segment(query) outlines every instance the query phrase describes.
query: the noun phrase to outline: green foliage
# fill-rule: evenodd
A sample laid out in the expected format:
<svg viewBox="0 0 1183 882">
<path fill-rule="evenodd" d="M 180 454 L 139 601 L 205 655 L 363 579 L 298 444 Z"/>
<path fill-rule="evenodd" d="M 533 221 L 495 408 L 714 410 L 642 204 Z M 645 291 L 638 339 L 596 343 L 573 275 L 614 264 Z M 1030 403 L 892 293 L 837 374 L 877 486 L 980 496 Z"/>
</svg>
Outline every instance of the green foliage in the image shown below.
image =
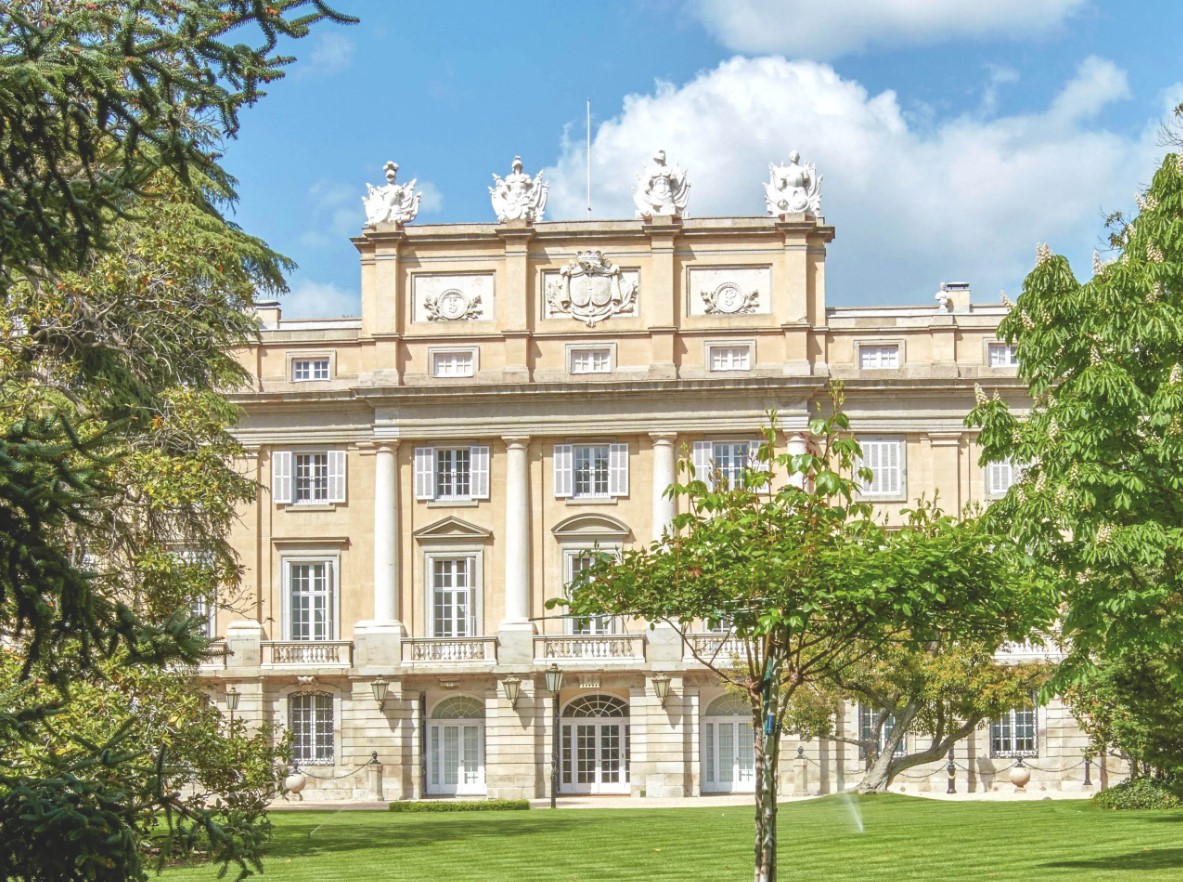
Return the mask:
<svg viewBox="0 0 1183 882">
<path fill-rule="evenodd" d="M 1183 803 L 1177 787 L 1173 787 L 1163 781 L 1144 777 L 1139 777 L 1118 784 L 1094 795 L 1090 801 L 1099 808 L 1113 810 L 1147 810 L 1179 808 Z"/>
<path fill-rule="evenodd" d="M 1183 695 L 1173 678 L 1180 661 L 1178 650 L 1166 657 L 1142 651 L 1130 650 L 1121 655 L 1105 658 L 1094 671 L 1071 686 L 1066 695 L 1073 712 L 1090 739 L 1090 750 L 1093 755 L 1103 755 L 1112 747 L 1130 760 L 1135 770 L 1147 766 L 1162 776 L 1183 781 Z"/>
<path fill-rule="evenodd" d="M 9 0 L 0 19 L 0 260 L 0 292 L 15 269 L 57 271 L 75 268 L 109 245 L 105 232 L 113 214 L 133 209 L 127 200 L 164 169 L 185 182 L 201 177 L 213 180 L 218 191 L 230 193 L 231 178 L 219 167 L 220 139 L 237 133 L 239 112 L 264 94 L 259 87 L 280 77 L 292 59 L 275 53 L 280 38 L 302 38 L 318 20 L 350 21 L 319 0 L 105 0 Z M 234 41 L 254 37 L 255 44 Z"/>
<path fill-rule="evenodd" d="M 1026 465 L 1022 478 L 989 513 L 992 523 L 1026 547 L 1047 569 L 1064 604 L 1063 635 L 1072 652 L 1062 671 L 1064 680 L 1080 676 L 1098 654 L 1120 653 L 1130 648 L 1158 652 L 1178 646 L 1183 636 L 1183 312 L 1183 155 L 1168 153 L 1140 203 L 1140 213 L 1128 223 L 1118 215 L 1111 218 L 1111 243 L 1117 259 L 1098 267 L 1090 281 L 1078 283 L 1066 261 L 1041 245 L 1036 266 L 998 333 L 1017 346 L 1020 377 L 1029 384 L 1032 403 L 1028 416 L 1015 415 L 1004 402 L 981 394 L 967 422 L 981 427 L 982 463 L 1008 459 Z"/>
<path fill-rule="evenodd" d="M 501 811 L 524 811 L 530 808 L 529 800 L 522 799 L 491 799 L 486 800 L 452 801 L 403 801 L 391 802 L 388 806 L 388 811 L 406 813 L 474 812 Z"/>
</svg>

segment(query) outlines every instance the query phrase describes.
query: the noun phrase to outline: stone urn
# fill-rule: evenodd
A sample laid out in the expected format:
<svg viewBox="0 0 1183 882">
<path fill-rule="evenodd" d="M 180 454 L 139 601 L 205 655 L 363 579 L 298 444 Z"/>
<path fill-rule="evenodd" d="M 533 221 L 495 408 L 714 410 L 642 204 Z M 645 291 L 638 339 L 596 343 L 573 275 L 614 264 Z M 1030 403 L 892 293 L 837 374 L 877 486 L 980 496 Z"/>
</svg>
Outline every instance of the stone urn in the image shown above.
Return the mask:
<svg viewBox="0 0 1183 882">
<path fill-rule="evenodd" d="M 1029 768 L 1020 760 L 1010 769 L 1009 776 L 1012 783 L 1018 790 L 1024 789 L 1031 779 L 1031 773 Z"/>
<path fill-rule="evenodd" d="M 307 777 L 298 771 L 294 771 L 285 777 L 283 784 L 284 791 L 295 795 L 302 799 L 301 794 L 307 783 Z"/>
</svg>

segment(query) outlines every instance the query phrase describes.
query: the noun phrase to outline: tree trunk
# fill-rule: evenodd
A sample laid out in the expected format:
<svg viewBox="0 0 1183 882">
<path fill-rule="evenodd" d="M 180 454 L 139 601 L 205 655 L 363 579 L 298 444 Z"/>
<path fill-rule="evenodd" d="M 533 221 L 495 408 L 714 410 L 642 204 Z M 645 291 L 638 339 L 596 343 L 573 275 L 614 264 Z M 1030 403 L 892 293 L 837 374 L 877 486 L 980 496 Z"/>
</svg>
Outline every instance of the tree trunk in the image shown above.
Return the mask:
<svg viewBox="0 0 1183 882">
<path fill-rule="evenodd" d="M 883 748 L 874 759 L 856 789 L 857 793 L 886 792 L 897 769 L 893 765 L 896 751 L 906 735 L 907 731 L 916 715 L 917 707 L 915 702 L 910 702 L 900 714 L 900 719 L 896 720 L 890 735 L 885 740 Z M 877 741 L 877 733 L 873 733 Z"/>
<path fill-rule="evenodd" d="M 761 713 L 754 715 L 757 720 L 755 739 L 756 783 L 755 850 L 754 882 L 777 882 L 777 792 L 780 740 L 777 722 L 779 718 L 780 662 L 769 660 L 764 681 L 773 685 L 763 691 Z"/>
</svg>

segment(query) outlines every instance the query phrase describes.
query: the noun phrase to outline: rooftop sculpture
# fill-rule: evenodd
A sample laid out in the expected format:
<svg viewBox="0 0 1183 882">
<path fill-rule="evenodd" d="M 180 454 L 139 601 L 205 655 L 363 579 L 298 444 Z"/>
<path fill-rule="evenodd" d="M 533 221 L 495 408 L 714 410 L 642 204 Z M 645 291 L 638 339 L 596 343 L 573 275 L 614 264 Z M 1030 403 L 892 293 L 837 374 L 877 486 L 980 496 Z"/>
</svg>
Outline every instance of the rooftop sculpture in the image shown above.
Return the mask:
<svg viewBox="0 0 1183 882">
<path fill-rule="evenodd" d="M 677 166 L 667 165 L 665 150 L 658 150 L 653 157 L 653 163 L 638 176 L 638 184 L 633 194 L 638 217 L 650 217 L 654 215 L 670 215 L 680 217 L 684 214 L 687 205 L 690 186 L 685 171 Z"/>
<path fill-rule="evenodd" d="M 416 184 L 415 178 L 403 186 L 396 183 L 398 165 L 392 161 L 388 161 L 384 168 L 387 183 L 379 188 L 367 183 L 367 196 L 363 197 L 368 226 L 375 226 L 380 223 L 407 223 L 414 220 L 419 209 L 421 194 L 413 192 Z"/>
<path fill-rule="evenodd" d="M 514 156 L 511 173 L 503 179 L 497 174 L 493 174 L 495 185 L 489 189 L 493 209 L 499 221 L 525 220 L 532 223 L 542 221 L 549 186 L 542 182 L 542 174 L 541 170 L 533 179 L 522 171 L 523 165 L 520 156 Z"/>
<path fill-rule="evenodd" d="M 794 150 L 790 155 L 788 164 L 777 165 L 770 162 L 770 180 L 765 185 L 768 214 L 775 216 L 783 214 L 809 212 L 815 215 L 820 214 L 820 190 L 822 178 L 817 174 L 814 164 L 800 164 L 800 154 Z"/>
</svg>

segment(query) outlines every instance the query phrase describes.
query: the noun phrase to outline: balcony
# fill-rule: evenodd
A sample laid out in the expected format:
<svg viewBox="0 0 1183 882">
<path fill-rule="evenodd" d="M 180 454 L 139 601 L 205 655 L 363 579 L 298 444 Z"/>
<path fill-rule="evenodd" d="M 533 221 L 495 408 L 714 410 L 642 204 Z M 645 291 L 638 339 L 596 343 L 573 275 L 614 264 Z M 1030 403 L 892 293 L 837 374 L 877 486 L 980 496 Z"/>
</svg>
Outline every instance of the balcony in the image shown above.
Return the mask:
<svg viewBox="0 0 1183 882">
<path fill-rule="evenodd" d="M 644 635 L 583 635 L 579 636 L 537 636 L 534 641 L 534 653 L 536 662 L 545 663 L 556 660 L 607 662 L 644 662 Z"/>
<path fill-rule="evenodd" d="M 1033 641 L 1013 642 L 1004 642 L 994 654 L 995 661 L 1006 663 L 1014 663 L 1031 661 L 1050 662 L 1060 662 L 1065 656 L 1065 651 L 1056 644 L 1056 636 L 1048 635 L 1042 645 Z"/>
<path fill-rule="evenodd" d="M 492 663 L 497 662 L 497 637 L 480 637 L 478 638 L 411 638 L 402 641 L 402 665 L 419 666 Z"/>
<path fill-rule="evenodd" d="M 261 645 L 261 658 L 263 666 L 276 667 L 334 667 L 349 668 L 352 663 L 352 641 L 263 641 Z"/>
<path fill-rule="evenodd" d="M 730 634 L 688 634 L 684 646 L 684 659 L 691 662 L 700 659 L 716 665 L 728 665 L 733 662 L 744 663 L 748 659 L 743 639 Z"/>
</svg>

